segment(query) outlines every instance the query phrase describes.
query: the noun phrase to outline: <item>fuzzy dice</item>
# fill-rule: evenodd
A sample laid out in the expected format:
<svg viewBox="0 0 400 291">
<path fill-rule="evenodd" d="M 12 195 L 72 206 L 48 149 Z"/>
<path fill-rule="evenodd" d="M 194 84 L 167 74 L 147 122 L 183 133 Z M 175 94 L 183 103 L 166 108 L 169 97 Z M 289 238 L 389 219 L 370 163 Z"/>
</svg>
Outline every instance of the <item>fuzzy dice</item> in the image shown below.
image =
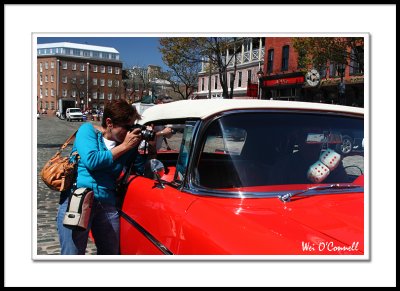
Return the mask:
<svg viewBox="0 0 400 291">
<path fill-rule="evenodd" d="M 322 163 L 321 161 L 318 161 L 311 165 L 308 171 L 307 176 L 309 180 L 315 183 L 319 183 L 326 179 L 330 172 L 329 168 Z"/>
<path fill-rule="evenodd" d="M 338 153 L 331 149 L 327 149 L 327 150 L 321 153 L 320 157 L 320 161 L 330 169 L 331 172 L 333 170 L 339 165 L 341 156 Z"/>
<path fill-rule="evenodd" d="M 340 154 L 337 153 L 331 149 L 329 149 L 321 153 L 319 160 L 312 165 L 310 167 L 307 173 L 307 176 L 309 180 L 315 183 L 320 183 L 325 180 L 330 173 L 332 171 L 339 165 L 341 157 Z"/>
</svg>

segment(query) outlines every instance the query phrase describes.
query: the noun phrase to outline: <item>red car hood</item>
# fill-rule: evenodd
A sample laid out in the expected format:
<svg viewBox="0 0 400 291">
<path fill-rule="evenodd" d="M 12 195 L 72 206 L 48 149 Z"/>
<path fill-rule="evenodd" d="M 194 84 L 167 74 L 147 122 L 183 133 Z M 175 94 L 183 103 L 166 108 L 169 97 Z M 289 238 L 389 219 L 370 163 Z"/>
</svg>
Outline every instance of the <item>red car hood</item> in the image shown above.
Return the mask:
<svg viewBox="0 0 400 291">
<path fill-rule="evenodd" d="M 290 202 L 284 203 L 277 198 L 250 198 L 240 199 L 200 198 L 190 207 L 188 217 L 195 216 L 200 212 L 209 214 L 206 216 L 213 220 L 214 215 L 219 218 L 226 217 L 226 221 L 220 219 L 219 223 L 224 224 L 224 230 L 237 240 L 243 235 L 251 239 L 248 234 L 255 234 L 251 246 L 254 250 L 258 249 L 262 251 L 268 243 L 268 249 L 273 245 L 273 250 L 267 250 L 268 253 L 281 254 L 347 254 L 360 255 L 364 254 L 364 193 L 347 193 L 345 194 L 325 194 L 310 196 L 295 196 Z M 242 233 L 238 233 L 237 225 L 241 226 Z M 210 235 L 214 234 L 211 226 Z M 241 247 L 245 248 L 244 243 Z"/>
</svg>

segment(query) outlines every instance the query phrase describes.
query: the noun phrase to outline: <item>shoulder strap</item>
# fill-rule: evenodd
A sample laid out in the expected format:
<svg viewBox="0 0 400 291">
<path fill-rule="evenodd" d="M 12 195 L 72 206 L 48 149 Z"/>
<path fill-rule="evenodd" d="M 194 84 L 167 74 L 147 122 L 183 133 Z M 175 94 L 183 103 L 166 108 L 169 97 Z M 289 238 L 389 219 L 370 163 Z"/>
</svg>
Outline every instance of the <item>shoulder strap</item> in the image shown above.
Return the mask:
<svg viewBox="0 0 400 291">
<path fill-rule="evenodd" d="M 74 139 L 77 132 L 77 129 L 65 142 L 60 148 L 59 151 L 60 152 L 65 149 L 70 142 Z"/>
</svg>

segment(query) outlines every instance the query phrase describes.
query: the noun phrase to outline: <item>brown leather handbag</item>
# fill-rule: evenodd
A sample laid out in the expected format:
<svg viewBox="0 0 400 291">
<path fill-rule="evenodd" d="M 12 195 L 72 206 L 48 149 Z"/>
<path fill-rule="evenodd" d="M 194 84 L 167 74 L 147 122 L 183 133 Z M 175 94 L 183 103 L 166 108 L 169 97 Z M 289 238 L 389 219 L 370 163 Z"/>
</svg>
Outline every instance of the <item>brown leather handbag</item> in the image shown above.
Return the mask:
<svg viewBox="0 0 400 291">
<path fill-rule="evenodd" d="M 75 180 L 76 176 L 76 169 L 79 157 L 78 152 L 71 153 L 70 157 L 62 157 L 61 153 L 74 138 L 77 132 L 76 130 L 66 141 L 60 148 L 54 156 L 45 164 L 40 173 L 41 178 L 43 181 L 50 189 L 58 191 L 63 191 L 71 189 Z"/>
</svg>

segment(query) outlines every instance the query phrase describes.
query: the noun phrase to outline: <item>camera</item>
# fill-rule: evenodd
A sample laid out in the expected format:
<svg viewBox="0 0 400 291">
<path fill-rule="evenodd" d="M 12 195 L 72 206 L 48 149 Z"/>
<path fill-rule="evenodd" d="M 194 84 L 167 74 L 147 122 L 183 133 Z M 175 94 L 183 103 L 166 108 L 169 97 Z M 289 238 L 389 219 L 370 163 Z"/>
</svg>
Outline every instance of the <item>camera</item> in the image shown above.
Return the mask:
<svg viewBox="0 0 400 291">
<path fill-rule="evenodd" d="M 155 132 L 153 130 L 149 130 L 144 126 L 137 124 L 133 125 L 130 130 L 131 131 L 136 128 L 140 128 L 141 129 L 140 134 L 141 134 L 141 138 L 146 141 L 153 141 L 155 138 Z"/>
</svg>

